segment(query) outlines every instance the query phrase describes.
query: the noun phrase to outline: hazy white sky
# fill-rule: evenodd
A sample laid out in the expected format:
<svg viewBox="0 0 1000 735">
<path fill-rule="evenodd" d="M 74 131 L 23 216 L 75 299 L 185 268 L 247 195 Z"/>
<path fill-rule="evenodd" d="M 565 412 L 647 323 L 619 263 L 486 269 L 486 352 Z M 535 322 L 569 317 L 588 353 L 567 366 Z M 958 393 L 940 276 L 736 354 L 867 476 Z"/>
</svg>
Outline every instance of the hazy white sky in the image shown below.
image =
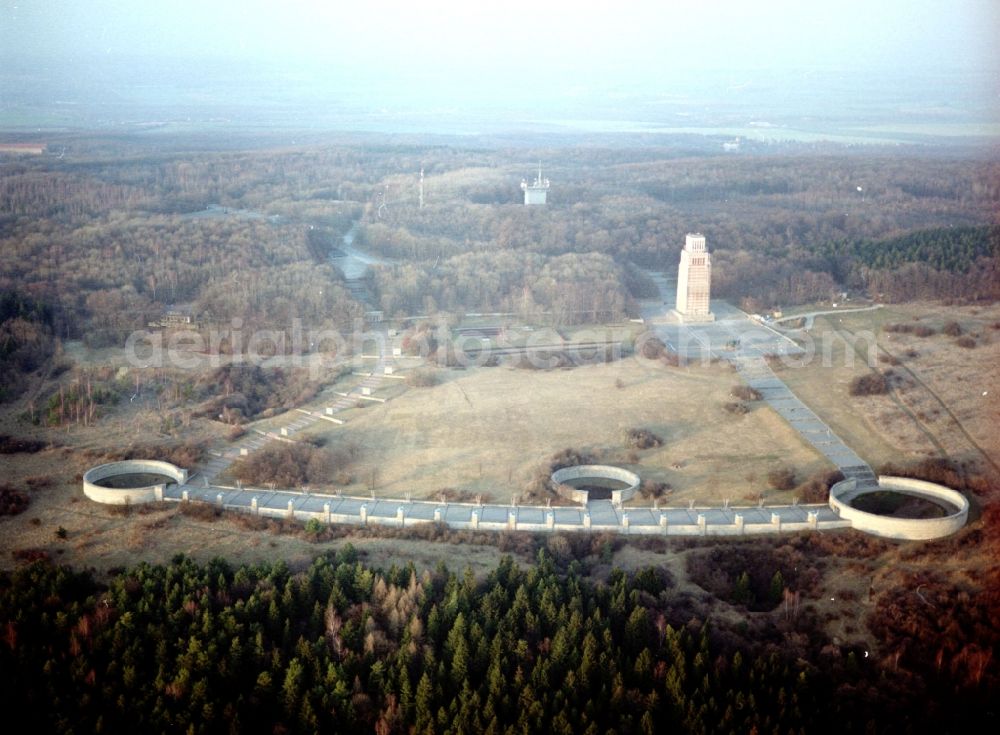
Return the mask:
<svg viewBox="0 0 1000 735">
<path fill-rule="evenodd" d="M 437 72 L 457 66 L 467 71 L 518 76 L 542 59 L 551 73 L 630 69 L 640 76 L 677 68 L 781 68 L 802 69 L 840 67 L 913 68 L 996 68 L 1000 31 L 1000 0 L 660 0 L 656 2 L 621 0 L 591 4 L 575 0 L 520 0 L 447 2 L 443 0 L 169 0 L 0 0 L 0 53 L 24 55 L 120 55 L 223 56 L 279 61 L 292 66 L 306 62 L 390 72 L 416 67 Z"/>
</svg>

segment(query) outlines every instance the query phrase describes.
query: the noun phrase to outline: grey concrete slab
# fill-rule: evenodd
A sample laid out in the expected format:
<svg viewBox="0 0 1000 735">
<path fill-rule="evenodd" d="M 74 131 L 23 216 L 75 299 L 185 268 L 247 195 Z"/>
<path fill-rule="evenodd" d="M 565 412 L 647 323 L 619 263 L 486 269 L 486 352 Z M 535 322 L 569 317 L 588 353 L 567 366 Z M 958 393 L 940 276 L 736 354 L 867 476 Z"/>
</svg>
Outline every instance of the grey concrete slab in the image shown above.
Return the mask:
<svg viewBox="0 0 1000 735">
<path fill-rule="evenodd" d="M 431 504 L 415 503 L 410 503 L 407 507 L 406 517 L 419 520 L 433 520 L 435 511 L 440 510 L 443 518 L 445 510 L 444 506 L 432 506 Z"/>
<path fill-rule="evenodd" d="M 506 523 L 508 519 L 508 512 L 513 509 L 509 506 L 484 505 L 483 507 L 480 519 L 481 522 L 500 523 Z"/>
<path fill-rule="evenodd" d="M 518 523 L 545 523 L 545 509 L 525 506 L 522 506 L 517 509 L 518 512 L 517 517 Z"/>
<path fill-rule="evenodd" d="M 471 521 L 472 514 L 475 508 L 470 506 L 464 505 L 463 506 L 451 505 L 445 511 L 442 515 L 442 520 L 451 523 L 467 523 Z"/>
<path fill-rule="evenodd" d="M 558 507 L 553 509 L 556 522 L 562 524 L 578 524 L 582 525 L 583 519 L 584 509 L 580 508 L 572 508 Z"/>
</svg>

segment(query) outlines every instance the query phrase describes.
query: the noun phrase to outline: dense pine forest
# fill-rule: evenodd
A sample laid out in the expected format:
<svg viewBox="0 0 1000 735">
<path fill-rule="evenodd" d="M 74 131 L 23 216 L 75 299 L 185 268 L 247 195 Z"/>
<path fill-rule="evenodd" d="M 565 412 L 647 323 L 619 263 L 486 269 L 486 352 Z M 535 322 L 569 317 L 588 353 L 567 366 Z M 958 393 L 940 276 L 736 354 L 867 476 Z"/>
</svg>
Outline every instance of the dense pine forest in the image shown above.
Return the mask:
<svg viewBox="0 0 1000 735">
<path fill-rule="evenodd" d="M 983 628 L 1000 598 L 995 583 L 975 602 L 950 599 L 952 608 L 932 619 L 894 591 L 872 616 L 888 647 L 878 662 L 859 647 L 828 639 L 800 595 L 788 591 L 753 609 L 775 609 L 734 623 L 730 616 L 712 618 L 705 603 L 678 592 L 668 571 L 652 567 L 630 574 L 614 568 L 604 582 L 587 576 L 578 560 L 557 560 L 543 548 L 530 568 L 521 568 L 508 556 L 483 580 L 446 569 L 420 573 L 411 564 L 384 570 L 367 568 L 348 545 L 295 574 L 283 563 L 234 568 L 219 559 L 202 566 L 180 555 L 164 566 L 139 565 L 99 583 L 92 575 L 39 562 L 0 576 L 0 698 L 9 717 L 17 713 L 23 728 L 46 732 L 293 732 L 464 733 L 857 732 L 961 731 L 973 722 L 995 721 L 996 668 L 986 655 L 999 642 Z M 937 636 L 959 625 L 974 643 L 959 652 Z M 947 604 L 949 592 L 927 578 L 921 580 L 932 605 Z M 747 563 L 772 556 L 746 546 Z M 901 624 L 925 631 L 918 639 L 902 634 Z M 745 570 L 732 591 L 736 605 L 746 575 Z M 838 546 L 850 556 L 853 541 Z M 934 707 L 923 697 L 933 687 Z"/>
</svg>

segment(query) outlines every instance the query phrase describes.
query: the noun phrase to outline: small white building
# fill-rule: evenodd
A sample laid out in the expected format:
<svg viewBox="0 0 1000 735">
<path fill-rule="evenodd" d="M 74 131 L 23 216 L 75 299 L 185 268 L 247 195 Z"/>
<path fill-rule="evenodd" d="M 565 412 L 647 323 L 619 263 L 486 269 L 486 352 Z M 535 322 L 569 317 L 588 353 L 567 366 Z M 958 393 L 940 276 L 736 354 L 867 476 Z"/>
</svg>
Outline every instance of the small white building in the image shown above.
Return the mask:
<svg viewBox="0 0 1000 735">
<path fill-rule="evenodd" d="M 710 310 L 711 264 L 711 257 L 706 248 L 706 239 L 701 233 L 688 233 L 686 237 L 679 264 L 675 313 L 683 322 L 701 322 L 714 321 L 714 316 Z"/>
<path fill-rule="evenodd" d="M 534 182 L 529 184 L 525 179 L 522 179 L 521 186 L 524 193 L 524 205 L 542 205 L 546 204 L 547 192 L 550 186 L 550 181 L 546 178 L 542 179 L 541 164 L 539 164 L 537 177 Z"/>
</svg>

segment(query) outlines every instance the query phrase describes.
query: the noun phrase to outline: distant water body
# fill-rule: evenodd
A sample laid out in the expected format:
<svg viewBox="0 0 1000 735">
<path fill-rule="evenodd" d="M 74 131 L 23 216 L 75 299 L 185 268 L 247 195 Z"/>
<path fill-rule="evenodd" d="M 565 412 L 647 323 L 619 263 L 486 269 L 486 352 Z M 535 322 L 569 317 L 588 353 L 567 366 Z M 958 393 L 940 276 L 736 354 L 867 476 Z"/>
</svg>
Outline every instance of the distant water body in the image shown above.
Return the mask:
<svg viewBox="0 0 1000 735">
<path fill-rule="evenodd" d="M 557 132 L 579 132 L 605 134 L 688 135 L 713 136 L 767 142 L 817 142 L 826 141 L 843 144 L 862 145 L 907 144 L 934 139 L 1000 139 L 1000 123 L 975 123 L 969 122 L 885 124 L 852 128 L 825 130 L 821 128 L 807 129 L 763 122 L 744 126 L 677 126 L 630 120 L 570 119 L 547 121 L 543 120 L 531 121 L 531 125 Z"/>
</svg>

